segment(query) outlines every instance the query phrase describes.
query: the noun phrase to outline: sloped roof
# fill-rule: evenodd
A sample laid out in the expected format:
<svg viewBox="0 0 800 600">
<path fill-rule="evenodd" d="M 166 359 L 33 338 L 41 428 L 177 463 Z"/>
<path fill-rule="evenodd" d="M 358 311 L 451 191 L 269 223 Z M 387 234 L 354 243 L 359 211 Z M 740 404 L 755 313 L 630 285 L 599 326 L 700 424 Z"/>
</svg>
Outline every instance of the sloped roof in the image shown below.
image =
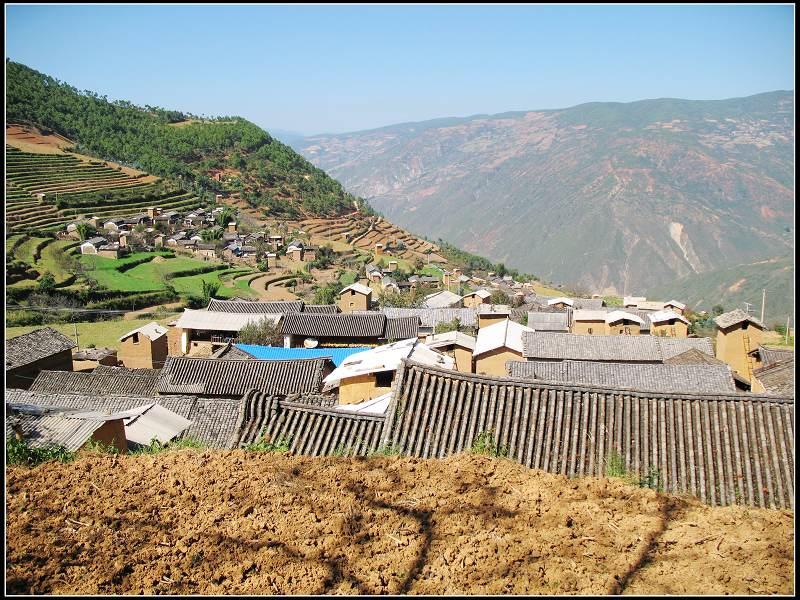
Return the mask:
<svg viewBox="0 0 800 600">
<path fill-rule="evenodd" d="M 678 320 L 688 325 L 689 324 L 689 320 L 677 313 L 671 310 L 661 310 L 648 315 L 647 316 L 651 323 L 655 324 L 668 321 L 673 319 Z"/>
<path fill-rule="evenodd" d="M 186 329 L 239 332 L 245 325 L 260 322 L 263 318 L 276 323 L 281 319 L 281 314 L 255 312 L 251 313 L 217 312 L 205 310 L 199 310 L 185 309 L 183 314 L 177 320 L 176 327 Z"/>
<path fill-rule="evenodd" d="M 758 351 L 762 363 L 762 367 L 766 367 L 778 362 L 781 362 L 788 359 L 793 359 L 795 354 L 794 350 L 790 350 L 785 348 L 772 348 L 765 346 L 759 346 Z"/>
<path fill-rule="evenodd" d="M 506 315 L 510 315 L 512 311 L 510 306 L 507 305 L 479 304 L 476 309 L 479 315 L 487 315 L 491 314 Z"/>
<path fill-rule="evenodd" d="M 735 309 L 735 310 L 722 314 L 715 318 L 714 321 L 720 329 L 724 329 L 743 322 L 749 322 L 763 329 L 764 325 L 759 320 L 739 309 Z"/>
<path fill-rule="evenodd" d="M 462 297 L 448 290 L 443 290 L 429 295 L 424 298 L 423 306 L 427 308 L 447 308 L 452 307 L 461 302 Z"/>
<path fill-rule="evenodd" d="M 322 305 L 304 304 L 302 312 L 307 313 L 337 314 L 341 311 L 338 306 L 334 304 L 330 305 Z"/>
<path fill-rule="evenodd" d="M 573 309 L 592 310 L 601 310 L 604 306 L 604 299 L 598 299 L 573 298 Z"/>
<path fill-rule="evenodd" d="M 685 310 L 686 306 L 685 304 L 675 300 L 671 300 L 669 301 L 664 303 L 665 308 L 666 307 L 673 306 L 678 308 L 682 310 Z"/>
<path fill-rule="evenodd" d="M 158 379 L 157 390 L 159 394 L 195 394 L 207 396 L 232 397 L 241 397 L 251 389 L 256 389 L 273 394 L 308 393 L 318 392 L 321 387 L 322 375 L 327 359 L 321 358 L 279 361 L 251 359 L 245 360 L 222 360 L 210 358 L 182 357 L 168 356 Z"/>
<path fill-rule="evenodd" d="M 364 351 L 370 349 L 366 347 L 320 348 L 306 349 L 308 348 L 288 348 L 256 345 L 236 344 L 234 347 L 250 357 L 263 360 L 290 360 L 329 357 L 336 367 L 341 364 L 347 357 L 358 352 Z"/>
<path fill-rule="evenodd" d="M 615 363 L 567 360 L 558 362 L 548 361 L 507 361 L 507 373 L 512 377 L 537 379 L 556 382 L 606 386 L 655 392 L 716 393 L 732 393 L 736 391 L 731 370 L 727 365 L 699 364 L 676 365 L 659 363 L 649 364 Z"/>
<path fill-rule="evenodd" d="M 573 306 L 575 302 L 571 299 L 566 297 L 558 297 L 556 298 L 548 299 L 546 305 L 551 306 L 555 304 L 565 304 L 569 306 Z"/>
<path fill-rule="evenodd" d="M 468 294 L 465 294 L 464 297 L 465 298 L 469 296 L 476 296 L 482 298 L 480 299 L 485 299 L 491 297 L 491 293 L 487 290 L 483 289 L 479 289 L 475 291 Z"/>
<path fill-rule="evenodd" d="M 523 346 L 522 336 L 524 332 L 533 332 L 534 330 L 513 321 L 507 319 L 479 329 L 473 353 L 473 357 L 477 357 L 487 352 L 504 347 L 509 348 L 518 352 L 523 352 Z"/>
<path fill-rule="evenodd" d="M 330 314 L 311 314 L 297 313 L 285 315 L 282 325 L 282 333 L 289 335 L 295 335 L 311 337 L 323 337 L 378 338 L 383 337 L 386 319 L 386 315 L 378 312 L 372 313 Z"/>
<path fill-rule="evenodd" d="M 135 334 L 139 333 L 147 337 L 152 341 L 154 341 L 167 334 L 168 330 L 169 329 L 155 322 L 151 322 L 134 330 L 130 331 L 119 338 L 120 343 Z"/>
<path fill-rule="evenodd" d="M 99 394 L 149 396 L 154 395 L 158 376 L 155 370 L 151 373 L 138 374 L 127 372 L 94 371 L 89 373 L 79 372 L 56 371 L 42 370 L 30 387 L 30 391 L 48 393 L 89 394 Z"/>
<path fill-rule="evenodd" d="M 389 318 L 396 318 L 414 316 L 419 316 L 422 322 L 422 327 L 434 327 L 440 323 L 448 323 L 458 318 L 461 324 L 466 327 L 477 327 L 477 311 L 473 308 L 409 308 L 383 307 L 382 312 Z"/>
<path fill-rule="evenodd" d="M 266 314 L 275 314 L 298 313 L 303 311 L 303 301 L 275 301 L 269 302 L 265 301 L 225 300 L 211 299 L 206 310 L 210 312 L 219 312 L 249 314 L 257 313 Z"/>
<path fill-rule="evenodd" d="M 523 355 L 527 358 L 557 360 L 579 360 L 637 362 L 661 362 L 694 347 L 713 356 L 713 348 L 710 338 L 665 338 L 647 335 L 626 335 L 602 336 L 541 332 L 523 333 L 524 350 Z"/>
<path fill-rule="evenodd" d="M 5 355 L 6 370 L 15 369 L 35 362 L 42 359 L 76 347 L 75 343 L 67 337 L 50 327 L 46 327 L 6 340 Z"/>
<path fill-rule="evenodd" d="M 229 342 L 216 351 L 211 354 L 211 358 L 225 360 L 248 360 L 256 357 L 241 349 L 236 347 L 230 340 Z"/>
<path fill-rule="evenodd" d="M 629 312 L 618 310 L 614 310 L 608 312 L 605 316 L 605 322 L 609 324 L 624 320 L 633 321 L 640 325 L 644 325 L 644 319 L 636 315 Z"/>
<path fill-rule="evenodd" d="M 71 451 L 76 451 L 92 438 L 95 432 L 106 423 L 107 419 L 88 417 L 67 409 L 56 407 L 43 408 L 30 405 L 18 405 L 6 403 L 6 435 L 8 440 L 15 436 L 15 427 L 19 429 L 27 444 L 33 448 L 54 445 L 62 446 Z"/>
<path fill-rule="evenodd" d="M 795 363 L 793 355 L 792 357 L 778 362 L 773 362 L 768 366 L 759 368 L 753 372 L 753 376 L 763 385 L 767 393 L 794 397 L 795 393 Z"/>
<path fill-rule="evenodd" d="M 544 331 L 565 332 L 569 330 L 568 321 L 568 313 L 564 312 L 546 312 L 528 311 L 528 317 L 527 326 L 537 331 Z"/>
<path fill-rule="evenodd" d="M 325 389 L 338 386 L 341 380 L 372 373 L 395 370 L 400 366 L 402 360 L 411 357 L 418 363 L 452 368 L 455 362 L 452 358 L 435 351 L 416 339 L 408 339 L 381 346 L 351 355 L 338 367 L 324 379 Z"/>
<path fill-rule="evenodd" d="M 439 348 L 454 345 L 474 350 L 476 341 L 475 337 L 456 331 L 451 331 L 443 333 L 428 335 L 423 342 L 431 348 Z"/>
<path fill-rule="evenodd" d="M 383 338 L 387 340 L 399 340 L 417 337 L 421 321 L 420 316 L 408 316 L 410 317 L 387 318 Z"/>
<path fill-rule="evenodd" d="M 346 291 L 350 291 L 351 290 L 359 294 L 368 295 L 372 294 L 372 289 L 362 284 L 358 283 L 354 283 L 349 285 L 341 290 L 340 295 Z"/>
</svg>

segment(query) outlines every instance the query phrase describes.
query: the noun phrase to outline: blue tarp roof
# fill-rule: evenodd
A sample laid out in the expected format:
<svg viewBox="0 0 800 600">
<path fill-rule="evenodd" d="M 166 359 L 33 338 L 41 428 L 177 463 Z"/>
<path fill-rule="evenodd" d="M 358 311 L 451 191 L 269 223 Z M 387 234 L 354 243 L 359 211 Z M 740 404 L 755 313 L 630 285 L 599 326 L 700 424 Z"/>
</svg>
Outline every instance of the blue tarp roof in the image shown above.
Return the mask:
<svg viewBox="0 0 800 600">
<path fill-rule="evenodd" d="M 287 348 L 256 345 L 236 344 L 235 347 L 249 354 L 258 359 L 275 360 L 285 360 L 324 357 L 331 357 L 334 364 L 338 367 L 350 355 L 370 349 L 369 347 L 325 348 L 305 349 L 307 348 Z"/>
</svg>

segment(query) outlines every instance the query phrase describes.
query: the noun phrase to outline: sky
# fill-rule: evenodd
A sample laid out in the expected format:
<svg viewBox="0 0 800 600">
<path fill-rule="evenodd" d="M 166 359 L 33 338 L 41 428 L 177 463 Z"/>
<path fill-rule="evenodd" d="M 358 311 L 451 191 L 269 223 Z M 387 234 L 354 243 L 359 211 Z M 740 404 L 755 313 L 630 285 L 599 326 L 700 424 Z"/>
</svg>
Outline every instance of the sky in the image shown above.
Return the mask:
<svg viewBox="0 0 800 600">
<path fill-rule="evenodd" d="M 211 116 L 238 114 L 265 128 L 311 134 L 348 132 L 431 118 L 567 107 L 594 101 L 626 102 L 652 98 L 721 99 L 794 88 L 794 10 L 792 5 L 544 6 L 537 5 L 341 6 L 253 5 L 6 5 L 6 57 L 73 85 L 108 97 Z"/>
</svg>

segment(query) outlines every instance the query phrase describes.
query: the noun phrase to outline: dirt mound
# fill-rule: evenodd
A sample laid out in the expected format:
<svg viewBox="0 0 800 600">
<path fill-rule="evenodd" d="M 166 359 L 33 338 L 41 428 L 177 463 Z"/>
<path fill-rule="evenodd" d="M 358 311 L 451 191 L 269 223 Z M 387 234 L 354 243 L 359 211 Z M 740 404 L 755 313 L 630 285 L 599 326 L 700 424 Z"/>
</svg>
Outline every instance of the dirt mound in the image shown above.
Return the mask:
<svg viewBox="0 0 800 600">
<path fill-rule="evenodd" d="M 153 264 L 154 263 L 162 263 L 166 262 L 167 258 L 161 256 L 157 256 L 152 259 Z"/>
<path fill-rule="evenodd" d="M 91 453 L 70 464 L 49 463 L 30 470 L 16 467 L 7 470 L 7 591 L 11 593 L 95 594 L 295 594 L 354 593 L 483 594 L 722 593 L 793 593 L 793 512 L 736 507 L 710 508 L 693 500 L 665 496 L 615 480 L 567 478 L 531 470 L 510 461 L 460 454 L 441 461 L 406 458 L 313 458 L 226 451 L 179 451 L 120 459 Z"/>
</svg>

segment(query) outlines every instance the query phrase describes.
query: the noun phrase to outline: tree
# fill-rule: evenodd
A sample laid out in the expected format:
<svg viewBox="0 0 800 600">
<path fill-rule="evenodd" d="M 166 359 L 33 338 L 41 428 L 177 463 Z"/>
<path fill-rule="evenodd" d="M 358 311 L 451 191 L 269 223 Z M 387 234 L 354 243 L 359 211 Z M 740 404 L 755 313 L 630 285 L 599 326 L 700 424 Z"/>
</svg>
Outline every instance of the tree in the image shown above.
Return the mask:
<svg viewBox="0 0 800 600">
<path fill-rule="evenodd" d="M 241 328 L 238 335 L 239 343 L 245 344 L 262 345 L 281 345 L 283 339 L 279 324 L 265 317 L 259 321 L 255 321 L 248 324 Z"/>
<path fill-rule="evenodd" d="M 490 298 L 490 304 L 510 305 L 511 301 L 510 297 L 504 292 L 498 289 L 492 291 Z"/>
<path fill-rule="evenodd" d="M 55 279 L 53 275 L 49 272 L 45 272 L 42 276 L 38 283 L 37 287 L 37 291 L 41 293 L 46 294 L 50 292 L 55 289 Z"/>
<path fill-rule="evenodd" d="M 316 304 L 330 305 L 335 303 L 340 293 L 344 286 L 340 283 L 334 282 L 316 288 L 315 290 L 313 302 Z"/>
<path fill-rule="evenodd" d="M 718 304 L 713 306 L 711 311 L 713 316 L 718 316 L 724 313 L 725 311 L 724 307 L 722 305 Z"/>
<path fill-rule="evenodd" d="M 218 282 L 210 282 L 203 280 L 202 283 L 202 296 L 204 303 L 204 305 L 208 305 L 210 301 L 218 291 L 221 284 Z"/>
<path fill-rule="evenodd" d="M 96 232 L 95 228 L 90 225 L 91 224 L 85 222 L 81 222 L 76 225 L 76 231 L 79 236 L 81 241 L 84 241 L 95 234 Z"/>
<path fill-rule="evenodd" d="M 461 325 L 460 321 L 457 317 L 451 321 L 447 322 L 442 322 L 438 323 L 435 327 L 434 333 L 437 334 L 444 333 L 452 331 L 461 331 Z"/>
<path fill-rule="evenodd" d="M 235 214 L 232 208 L 225 206 L 223 210 L 218 212 L 214 218 L 217 225 L 223 228 L 230 222 L 235 220 Z"/>
</svg>

